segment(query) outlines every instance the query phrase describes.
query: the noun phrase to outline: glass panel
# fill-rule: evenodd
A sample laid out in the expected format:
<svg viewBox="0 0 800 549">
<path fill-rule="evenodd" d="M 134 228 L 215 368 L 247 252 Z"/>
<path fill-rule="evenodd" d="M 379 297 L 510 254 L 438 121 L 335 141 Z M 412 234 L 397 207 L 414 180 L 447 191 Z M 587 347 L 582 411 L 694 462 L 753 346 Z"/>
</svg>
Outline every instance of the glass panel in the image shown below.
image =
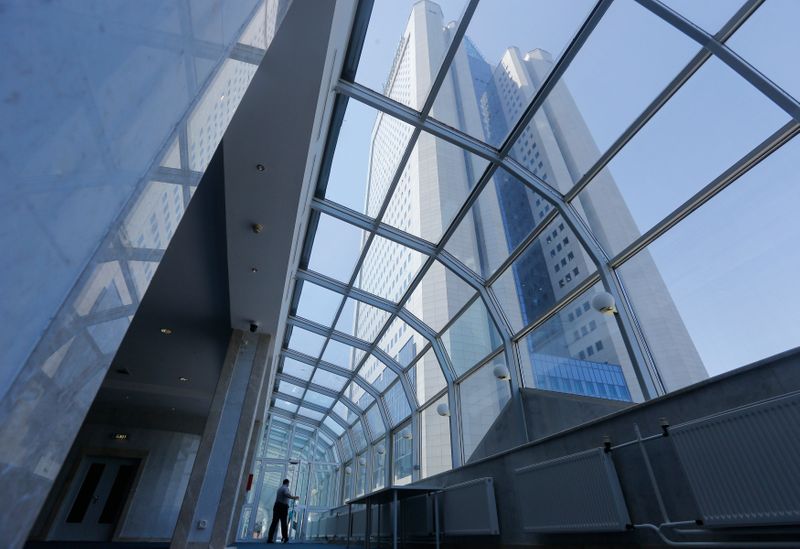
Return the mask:
<svg viewBox="0 0 800 549">
<path fill-rule="evenodd" d="M 386 483 L 386 450 L 385 446 L 386 442 L 384 438 L 373 447 L 373 473 L 372 490 L 378 490 L 384 487 Z"/>
<path fill-rule="evenodd" d="M 352 439 L 358 452 L 363 451 L 367 445 L 367 441 L 362 422 L 358 419 L 351 428 Z"/>
<path fill-rule="evenodd" d="M 358 212 L 375 217 L 381 208 L 390 184 L 394 177 L 413 130 L 412 126 L 351 99 L 347 106 L 332 162 L 325 197 Z"/>
<path fill-rule="evenodd" d="M 579 196 L 576 207 L 608 252 L 615 255 L 634 239 L 715 178 L 788 120 L 787 115 L 720 61 L 712 58 L 704 65 L 612 161 L 608 169 L 600 173 Z"/>
<path fill-rule="evenodd" d="M 343 497 L 343 501 L 346 501 L 352 498 L 353 482 L 354 473 L 353 468 L 353 463 L 351 462 L 345 466 L 344 473 Z M 352 459 L 352 453 L 349 453 L 348 459 Z"/>
<path fill-rule="evenodd" d="M 373 386 L 378 392 L 382 392 L 393 381 L 397 379 L 397 375 L 382 362 L 375 357 L 370 355 L 358 373 L 362 378 Z"/>
<path fill-rule="evenodd" d="M 395 318 L 389 326 L 387 330 L 378 343 L 378 347 L 390 356 L 404 368 L 410 364 L 416 356 L 417 350 L 422 348 L 429 342 L 421 334 L 412 328 L 405 322 L 399 318 Z"/>
<path fill-rule="evenodd" d="M 441 404 L 448 405 L 448 396 L 444 395 L 421 412 L 420 419 L 421 476 L 424 478 L 452 469 L 450 437 L 450 427 L 449 416 L 441 416 L 436 408 Z"/>
<path fill-rule="evenodd" d="M 337 477 L 335 469 L 333 465 L 328 465 L 314 464 L 312 482 L 309 505 L 313 507 L 321 507 L 323 508 L 335 506 L 334 500 L 336 488 L 336 481 Z"/>
<path fill-rule="evenodd" d="M 743 4 L 745 0 L 662 0 L 665 4 L 708 32 L 714 34 L 730 19 Z"/>
<path fill-rule="evenodd" d="M 310 428 L 304 427 L 298 424 L 295 424 L 292 442 L 292 446 L 290 455 L 290 459 L 299 459 L 308 460 L 310 455 L 309 451 L 315 433 Z"/>
<path fill-rule="evenodd" d="M 337 435 L 341 435 L 344 431 L 344 427 L 343 427 L 329 416 L 324 419 L 323 424 L 330 429 L 333 433 Z"/>
<path fill-rule="evenodd" d="M 441 0 L 437 3 L 405 1 L 377 2 L 373 8 L 356 74 L 355 80 L 395 100 L 420 111 L 427 97 L 430 86 L 438 71 L 455 31 L 456 21 L 460 19 L 466 0 Z"/>
<path fill-rule="evenodd" d="M 639 401 L 643 398 L 614 316 L 602 314 L 590 306 L 593 297 L 604 289 L 598 284 L 577 299 L 519 342 L 525 385 L 542 389 L 609 400 L 618 400 L 628 402 L 634 399 Z M 605 404 L 599 401 L 593 405 L 592 414 L 597 416 L 617 410 L 619 406 L 611 403 Z M 565 398 L 565 404 L 573 401 Z"/>
<path fill-rule="evenodd" d="M 315 234 L 309 262 L 308 269 L 330 277 L 348 284 L 353 274 L 355 265 L 360 255 L 364 239 L 364 232 L 360 229 L 321 212 Z"/>
<path fill-rule="evenodd" d="M 441 337 L 442 343 L 449 356 L 457 376 L 464 373 L 502 344 L 499 332 L 490 318 L 482 299 L 477 298 L 448 329 Z"/>
<path fill-rule="evenodd" d="M 308 418 L 318 421 L 322 420 L 324 414 L 310 409 L 303 406 L 300 406 L 297 413 Z"/>
<path fill-rule="evenodd" d="M 488 164 L 488 161 L 450 143 L 423 132 L 414 147 L 403 174 L 393 194 L 386 212 L 382 219 L 385 223 L 434 243 L 438 242 Z"/>
<path fill-rule="evenodd" d="M 312 379 L 312 383 L 322 386 L 335 391 L 340 391 L 347 381 L 347 379 L 343 377 L 320 368 L 317 368 Z"/>
<path fill-rule="evenodd" d="M 480 3 L 470 23 L 465 36 L 434 105 L 432 116 L 496 147 L 500 146 L 529 103 L 535 89 L 539 87 L 552 66 L 538 63 L 542 58 L 557 58 L 585 19 L 594 2 L 587 0 L 571 1 L 567 10 L 559 0 L 496 0 Z M 525 93 L 517 92 L 521 87 Z"/>
<path fill-rule="evenodd" d="M 360 289 L 396 303 L 400 300 L 408 288 L 415 275 L 420 269 L 426 257 L 421 253 L 379 236 L 375 236 L 367 253 L 358 276 L 356 286 Z"/>
<path fill-rule="evenodd" d="M 358 418 L 358 415 L 354 412 L 340 400 L 335 403 L 333 410 L 337 416 L 343 420 L 348 426 L 353 424 Z"/>
<path fill-rule="evenodd" d="M 187 125 L 189 153 L 189 169 L 198 172 L 204 172 L 219 144 L 228 125 L 257 69 L 255 65 L 233 59 L 226 59 L 203 96 L 189 117 Z"/>
<path fill-rule="evenodd" d="M 447 243 L 446 250 L 469 268 L 482 277 L 487 278 L 507 259 L 511 251 L 521 243 L 547 214 L 551 207 L 549 203 L 514 176 L 502 169 L 498 169 L 489 183 L 482 191 L 477 200 Z"/>
<path fill-rule="evenodd" d="M 349 319 L 345 319 L 343 314 L 337 325 L 336 330 L 356 337 L 368 343 L 372 343 L 381 329 L 383 328 L 391 313 L 356 300 L 349 297 L 344 308 L 350 307 Z"/>
<path fill-rule="evenodd" d="M 268 438 L 266 458 L 285 458 L 288 454 L 289 434 L 291 426 L 289 423 L 272 416 Z"/>
<path fill-rule="evenodd" d="M 548 96 L 543 109 L 539 110 L 513 148 L 510 155 L 536 175 L 565 193 L 595 162 L 680 71 L 700 49 L 697 43 L 635 2 L 615 2 L 610 7 L 558 83 Z M 553 61 L 539 58 L 529 66 L 532 74 L 549 71 Z M 512 84 L 512 94 L 525 93 Z"/>
<path fill-rule="evenodd" d="M 350 346 L 330 338 L 327 344 L 324 352 L 322 356 L 322 360 L 348 370 L 352 370 L 364 352 L 359 349 L 356 349 Z"/>
<path fill-rule="evenodd" d="M 510 387 L 508 381 L 499 379 L 494 375 L 493 369 L 499 365 L 507 366 L 503 352 L 460 383 L 461 417 L 463 441 L 462 442 L 465 459 L 469 460 L 471 456 L 510 398 Z"/>
<path fill-rule="evenodd" d="M 366 409 L 375 400 L 363 387 L 352 381 L 345 390 L 343 395 L 354 403 L 362 411 Z"/>
<path fill-rule="evenodd" d="M 367 482 L 368 462 L 366 454 L 362 454 L 354 461 L 357 470 L 356 485 L 356 496 L 364 495 L 367 487 Z"/>
<path fill-rule="evenodd" d="M 329 408 L 333 404 L 334 400 L 333 398 L 316 392 L 309 389 L 306 393 L 304 397 L 304 401 L 312 403 L 322 407 Z"/>
<path fill-rule="evenodd" d="M 339 439 L 340 443 L 340 447 L 342 451 L 342 460 L 347 461 L 351 460 L 353 456 L 352 447 L 350 440 L 348 435 L 345 435 Z"/>
<path fill-rule="evenodd" d="M 310 377 L 313 370 L 312 366 L 291 358 L 285 357 L 283 360 L 283 366 L 282 371 L 288 375 L 307 381 Z"/>
<path fill-rule="evenodd" d="M 412 479 L 413 463 L 412 425 L 408 424 L 397 432 L 393 434 L 393 483 L 396 485 L 402 485 L 410 483 Z"/>
<path fill-rule="evenodd" d="M 262 479 L 262 483 L 254 528 L 259 533 L 258 537 L 265 536 L 269 525 L 271 521 L 276 492 L 284 477 L 284 464 L 265 464 Z"/>
<path fill-rule="evenodd" d="M 415 390 L 418 402 L 424 404 L 428 400 L 445 388 L 447 384 L 440 365 L 436 357 L 434 350 L 431 348 L 422 356 L 408 372 L 410 381 L 413 389 Z"/>
<path fill-rule="evenodd" d="M 569 227 L 559 214 L 491 286 L 513 331 L 517 332 L 535 320 L 552 307 L 596 270 L 593 262 Z"/>
<path fill-rule="evenodd" d="M 277 398 L 275 402 L 275 407 L 285 410 L 291 413 L 296 413 L 298 405 L 284 400 L 283 399 Z"/>
<path fill-rule="evenodd" d="M 384 395 L 384 400 L 389 417 L 393 427 L 397 425 L 407 418 L 411 414 L 411 409 L 402 385 L 398 380 Z"/>
<path fill-rule="evenodd" d="M 386 430 L 379 408 L 378 408 L 377 404 L 369 408 L 366 413 L 366 417 L 368 425 L 373 441 L 383 436 Z"/>
<path fill-rule="evenodd" d="M 796 98 L 800 98 L 800 74 L 796 67 L 796 54 L 800 49 L 800 37 L 797 32 L 796 23 L 800 18 L 800 4 L 793 0 L 771 0 L 764 3 L 728 41 L 727 45 L 739 53 L 757 69 Z"/>
<path fill-rule="evenodd" d="M 303 281 L 301 293 L 297 308 L 296 315 L 303 318 L 319 323 L 327 327 L 331 326 L 335 315 L 343 299 L 342 295 L 307 281 Z"/>
<path fill-rule="evenodd" d="M 800 263 L 797 247 L 800 231 L 796 210 L 800 200 L 800 182 L 797 174 L 800 140 L 796 137 L 622 266 L 619 272 L 666 387 L 670 391 L 798 346 L 797 313 L 800 308 L 800 294 L 794 290 Z"/>
<path fill-rule="evenodd" d="M 311 332 L 296 326 L 292 326 L 288 348 L 302 353 L 315 358 L 318 357 L 325 339 L 323 336 Z"/>
<path fill-rule="evenodd" d="M 292 396 L 298 398 L 302 398 L 305 388 L 291 383 L 281 379 L 278 383 L 278 391 L 281 393 Z"/>
<path fill-rule="evenodd" d="M 444 327 L 463 307 L 470 298 L 476 293 L 474 289 L 438 261 L 434 261 L 404 306 L 411 313 L 430 327 L 435 332 L 440 332 Z"/>
<path fill-rule="evenodd" d="M 178 224 L 184 214 L 184 199 L 181 185 L 149 180 L 145 189 L 130 212 L 126 216 L 120 231 L 120 236 L 123 246 L 133 248 L 159 249 L 165 250 L 176 230 Z"/>
</svg>

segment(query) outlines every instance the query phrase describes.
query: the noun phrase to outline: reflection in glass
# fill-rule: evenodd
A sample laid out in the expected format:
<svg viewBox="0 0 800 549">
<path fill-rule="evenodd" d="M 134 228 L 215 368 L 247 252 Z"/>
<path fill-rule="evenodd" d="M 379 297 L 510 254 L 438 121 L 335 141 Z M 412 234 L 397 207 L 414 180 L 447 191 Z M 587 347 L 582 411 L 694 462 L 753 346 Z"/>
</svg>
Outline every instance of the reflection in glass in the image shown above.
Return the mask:
<svg viewBox="0 0 800 549">
<path fill-rule="evenodd" d="M 638 401 L 642 398 L 633 368 L 617 325 L 615 316 L 602 314 L 591 306 L 592 298 L 604 290 L 598 283 L 525 337 L 519 344 L 523 367 L 523 373 L 526 385 L 543 389 L 613 400 Z"/>
<path fill-rule="evenodd" d="M 508 381 L 499 379 L 495 376 L 493 371 L 495 366 L 500 365 L 506 366 L 504 353 L 480 368 L 463 381 L 460 385 L 461 415 L 464 457 L 468 461 L 470 457 L 510 398 L 510 390 Z"/>
<path fill-rule="evenodd" d="M 595 265 L 563 218 L 559 214 L 528 246 L 521 255 L 516 258 L 512 264 L 492 285 L 492 289 L 500 304 L 513 332 L 517 332 L 540 317 L 595 271 Z"/>
<path fill-rule="evenodd" d="M 490 318 L 484 302 L 480 299 L 476 299 L 457 319 L 442 335 L 441 340 L 453 366 L 457 376 L 465 373 L 491 352 L 502 344 L 499 332 Z"/>
</svg>

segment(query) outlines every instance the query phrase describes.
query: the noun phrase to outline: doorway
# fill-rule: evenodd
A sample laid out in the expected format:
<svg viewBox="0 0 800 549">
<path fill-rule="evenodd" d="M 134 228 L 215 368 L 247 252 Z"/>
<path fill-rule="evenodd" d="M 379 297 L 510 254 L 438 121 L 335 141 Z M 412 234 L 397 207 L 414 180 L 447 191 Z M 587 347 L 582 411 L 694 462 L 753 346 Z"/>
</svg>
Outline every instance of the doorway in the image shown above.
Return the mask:
<svg viewBox="0 0 800 549">
<path fill-rule="evenodd" d="M 140 460 L 135 458 L 125 458 L 94 456 L 85 456 L 82 461 L 61 505 L 49 537 L 54 540 L 89 541 L 110 541 L 114 533 L 134 483 Z"/>
</svg>

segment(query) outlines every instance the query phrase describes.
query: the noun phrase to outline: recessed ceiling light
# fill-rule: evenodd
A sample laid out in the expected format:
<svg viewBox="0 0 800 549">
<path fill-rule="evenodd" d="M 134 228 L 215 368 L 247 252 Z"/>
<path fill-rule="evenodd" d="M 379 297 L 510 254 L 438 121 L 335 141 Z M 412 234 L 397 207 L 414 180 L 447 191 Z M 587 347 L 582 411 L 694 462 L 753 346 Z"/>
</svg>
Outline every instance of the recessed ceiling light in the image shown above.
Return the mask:
<svg viewBox="0 0 800 549">
<path fill-rule="evenodd" d="M 256 167 L 257 171 L 261 172 L 265 171 L 265 167 L 263 164 L 259 163 L 260 164 L 256 164 Z"/>
<path fill-rule="evenodd" d="M 188 382 L 189 380 L 189 378 L 182 376 L 180 378 L 179 376 L 179 381 L 184 382 Z"/>
<path fill-rule="evenodd" d="M 170 328 L 161 328 L 160 331 L 162 334 L 167 335 L 171 335 L 173 332 L 174 331 Z"/>
<path fill-rule="evenodd" d="M 220 100 L 224 100 L 225 96 L 223 93 L 220 97 Z"/>
<path fill-rule="evenodd" d="M 119 374 L 126 375 L 131 375 L 131 373 L 129 369 L 125 368 L 120 368 L 115 371 Z"/>
<path fill-rule="evenodd" d="M 251 273 L 256 273 L 258 272 L 258 268 L 256 267 L 251 267 Z"/>
</svg>

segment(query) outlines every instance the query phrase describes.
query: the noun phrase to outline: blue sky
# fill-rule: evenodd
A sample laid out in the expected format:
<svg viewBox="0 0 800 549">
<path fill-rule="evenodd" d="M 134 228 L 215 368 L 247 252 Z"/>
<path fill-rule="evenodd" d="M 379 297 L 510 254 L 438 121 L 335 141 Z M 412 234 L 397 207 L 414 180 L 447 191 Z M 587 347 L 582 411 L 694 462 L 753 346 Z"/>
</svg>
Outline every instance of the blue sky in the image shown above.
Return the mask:
<svg viewBox="0 0 800 549">
<path fill-rule="evenodd" d="M 800 271 L 797 249 L 798 228 L 794 216 L 799 197 L 796 172 L 798 142 L 790 144 L 652 245 L 651 252 L 711 375 L 716 374 L 800 344 L 796 329 L 800 299 L 793 289 L 793 274 Z M 640 229 L 644 232 L 790 119 L 788 115 L 720 61 L 711 59 L 609 165 Z M 606 149 L 700 48 L 697 44 L 631 0 L 615 2 L 563 77 L 601 150 Z M 594 3 L 584 0 L 494 0 L 480 4 L 467 33 L 490 63 L 496 63 L 509 45 L 524 51 L 539 47 L 557 55 L 566 45 Z M 796 70 L 800 39 L 792 24 L 800 19 L 800 1 L 768 0 L 727 43 L 743 57 L 788 92 L 800 95 L 800 71 Z M 376 112 L 351 100 L 340 137 L 329 184 L 328 197 L 362 212 L 370 135 Z M 381 90 L 413 2 L 377 0 L 356 80 L 377 90 Z M 311 266 L 346 282 L 360 248 L 361 232 L 326 219 Z M 667 3 L 713 34 L 742 5 L 740 0 L 673 0 Z M 466 2 L 452 0 L 440 2 L 446 19 L 458 20 Z M 647 307 L 646 296 L 634 296 L 634 307 Z"/>
</svg>

